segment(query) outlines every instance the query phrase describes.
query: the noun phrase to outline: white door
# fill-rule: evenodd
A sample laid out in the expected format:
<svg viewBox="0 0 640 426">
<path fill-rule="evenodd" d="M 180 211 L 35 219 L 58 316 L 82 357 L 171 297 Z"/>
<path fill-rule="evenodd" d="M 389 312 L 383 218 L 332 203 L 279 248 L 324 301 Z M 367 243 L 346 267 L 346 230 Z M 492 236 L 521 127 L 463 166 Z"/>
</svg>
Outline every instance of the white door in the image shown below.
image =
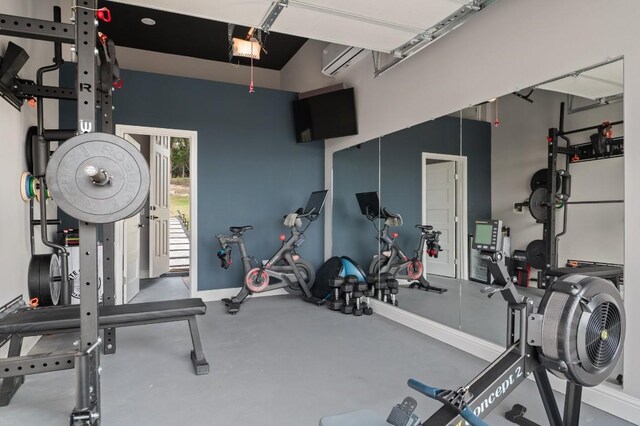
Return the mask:
<svg viewBox="0 0 640 426">
<path fill-rule="evenodd" d="M 423 254 L 426 273 L 456 278 L 456 161 L 446 161 L 429 164 L 429 160 L 427 160 L 424 186 L 426 203 L 425 208 L 425 224 L 432 225 L 434 229 L 443 232 L 440 236 L 440 243 L 442 250 L 436 259 Z"/>
<path fill-rule="evenodd" d="M 169 202 L 170 162 L 170 136 L 150 136 L 150 167 L 151 179 L 149 203 L 149 277 L 154 278 L 168 272 L 170 267 L 169 238 L 169 221 L 170 217 Z"/>
<path fill-rule="evenodd" d="M 141 213 L 139 213 L 124 221 L 124 242 L 125 252 L 123 269 L 124 269 L 123 291 L 124 297 L 124 302 L 127 303 L 140 291 L 140 235 Z"/>
</svg>

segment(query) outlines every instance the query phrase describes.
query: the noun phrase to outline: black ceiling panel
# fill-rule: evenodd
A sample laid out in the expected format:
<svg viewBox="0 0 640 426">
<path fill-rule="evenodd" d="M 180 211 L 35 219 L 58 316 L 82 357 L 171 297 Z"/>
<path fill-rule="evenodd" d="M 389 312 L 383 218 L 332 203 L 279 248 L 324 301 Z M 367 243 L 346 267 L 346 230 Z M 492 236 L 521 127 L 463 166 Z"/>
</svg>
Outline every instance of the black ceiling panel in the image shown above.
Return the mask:
<svg viewBox="0 0 640 426">
<path fill-rule="evenodd" d="M 100 1 L 100 7 L 107 6 L 112 13 L 112 21 L 108 23 L 100 22 L 100 30 L 115 41 L 117 46 L 121 46 L 145 50 L 225 62 L 229 61 L 228 27 L 227 23 L 141 7 L 106 1 Z M 273 32 L 262 36 L 268 54 L 261 52 L 261 59 L 254 62 L 254 66 L 280 71 L 308 39 Z M 234 31 L 234 37 L 244 38 L 249 28 L 236 25 Z M 232 62 L 249 65 L 250 59 L 234 57 Z M 156 21 L 156 25 L 149 26 L 142 23 L 141 18 L 151 18 Z"/>
</svg>

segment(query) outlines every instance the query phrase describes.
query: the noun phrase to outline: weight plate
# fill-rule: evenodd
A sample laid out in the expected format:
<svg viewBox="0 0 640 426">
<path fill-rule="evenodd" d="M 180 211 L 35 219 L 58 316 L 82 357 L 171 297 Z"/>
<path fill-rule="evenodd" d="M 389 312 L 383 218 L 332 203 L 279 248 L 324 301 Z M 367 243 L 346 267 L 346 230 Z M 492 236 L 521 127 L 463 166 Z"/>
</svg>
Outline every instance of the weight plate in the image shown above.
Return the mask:
<svg viewBox="0 0 640 426">
<path fill-rule="evenodd" d="M 30 195 L 30 190 L 32 175 L 28 172 L 23 172 L 21 176 L 20 183 L 20 191 L 21 197 L 23 201 L 27 202 L 32 198 Z"/>
<path fill-rule="evenodd" d="M 531 190 L 534 191 L 539 188 L 548 188 L 547 180 L 548 181 L 547 177 L 548 169 L 544 168 L 539 170 L 532 176 L 530 184 Z M 556 178 L 556 191 L 558 191 L 560 187 L 560 183 L 561 175 L 559 171 L 557 171 Z"/>
<path fill-rule="evenodd" d="M 529 198 L 529 210 L 532 216 L 539 222 L 546 222 L 548 218 L 547 204 L 549 200 L 549 193 L 547 189 L 541 186 L 532 192 Z"/>
<path fill-rule="evenodd" d="M 542 270 L 546 268 L 546 263 L 545 252 L 546 246 L 544 240 L 532 240 L 528 245 L 526 249 L 526 254 L 527 262 L 534 268 Z"/>
<path fill-rule="evenodd" d="M 58 256 L 54 254 L 43 254 L 39 255 L 34 255 L 30 260 L 28 272 L 28 290 L 30 299 L 37 298 L 39 302 L 39 306 L 50 306 L 58 304 L 61 290 L 61 273 L 60 262 Z"/>
<path fill-rule="evenodd" d="M 33 160 L 32 143 L 32 139 L 37 133 L 37 126 L 32 126 L 28 129 L 25 141 L 25 153 L 27 166 L 27 170 L 33 175 Z"/>
<path fill-rule="evenodd" d="M 149 190 L 150 177 L 147 162 L 139 150 L 122 138 L 107 133 L 87 133 L 69 139 L 54 152 L 48 164 L 46 178 L 50 196 L 64 212 L 82 221 L 93 223 L 109 223 L 125 219 L 137 213 L 144 206 Z M 96 184 L 89 176 L 91 168 L 99 174 L 102 170 L 111 179 L 105 184 Z"/>
</svg>

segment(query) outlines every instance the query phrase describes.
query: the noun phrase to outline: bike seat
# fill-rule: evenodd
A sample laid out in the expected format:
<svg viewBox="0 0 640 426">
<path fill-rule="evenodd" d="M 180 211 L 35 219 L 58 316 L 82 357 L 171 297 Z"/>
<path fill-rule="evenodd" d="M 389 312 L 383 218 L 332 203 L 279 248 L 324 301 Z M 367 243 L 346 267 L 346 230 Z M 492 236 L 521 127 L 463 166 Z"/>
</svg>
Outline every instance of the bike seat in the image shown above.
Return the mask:
<svg viewBox="0 0 640 426">
<path fill-rule="evenodd" d="M 433 226 L 431 225 L 424 225 L 418 224 L 414 226 L 419 229 L 424 233 L 428 232 L 426 231 L 431 231 L 433 230 Z"/>
<path fill-rule="evenodd" d="M 245 232 L 253 229 L 253 226 L 249 225 L 245 226 L 233 226 L 229 228 L 230 232 L 234 233 L 232 234 L 237 234 L 241 235 Z"/>
</svg>

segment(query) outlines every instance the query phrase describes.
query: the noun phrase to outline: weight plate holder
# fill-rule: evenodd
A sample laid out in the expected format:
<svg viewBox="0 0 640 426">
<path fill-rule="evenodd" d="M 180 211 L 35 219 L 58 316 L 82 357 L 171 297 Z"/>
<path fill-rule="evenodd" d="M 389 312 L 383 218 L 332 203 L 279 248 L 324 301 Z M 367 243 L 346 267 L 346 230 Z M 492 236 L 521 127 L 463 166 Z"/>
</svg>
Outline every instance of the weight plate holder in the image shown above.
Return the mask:
<svg viewBox="0 0 640 426">
<path fill-rule="evenodd" d="M 61 267 L 59 257 L 55 254 L 39 254 L 32 257 L 29 263 L 28 274 L 28 290 L 30 299 L 38 298 L 38 306 L 51 306 L 59 304 L 61 289 Z"/>
<path fill-rule="evenodd" d="M 110 134 L 102 133 L 87 133 L 69 139 L 56 150 L 49 161 L 46 176 L 48 188 L 52 198 L 63 211 L 73 217 L 82 221 L 100 224 L 116 222 L 132 216 L 144 206 L 149 191 L 150 177 L 147 163 L 141 152 L 124 139 Z"/>
<path fill-rule="evenodd" d="M 549 201 L 549 191 L 543 187 L 539 187 L 532 192 L 529 198 L 528 202 L 529 210 L 531 214 L 537 222 L 542 223 L 546 222 L 548 220 L 548 216 L 547 205 Z"/>
</svg>

